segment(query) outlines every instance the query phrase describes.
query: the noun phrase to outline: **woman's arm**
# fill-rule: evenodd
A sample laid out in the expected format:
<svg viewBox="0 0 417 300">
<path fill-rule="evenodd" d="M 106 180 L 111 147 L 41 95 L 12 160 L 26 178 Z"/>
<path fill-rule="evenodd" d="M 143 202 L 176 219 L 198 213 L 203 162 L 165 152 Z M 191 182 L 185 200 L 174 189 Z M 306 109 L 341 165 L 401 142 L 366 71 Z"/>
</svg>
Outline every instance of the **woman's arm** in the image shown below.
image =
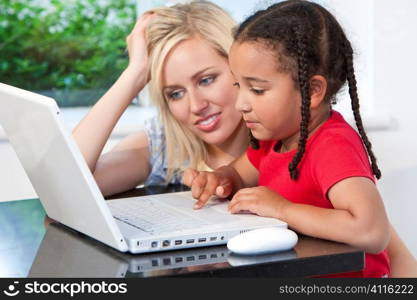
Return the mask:
<svg viewBox="0 0 417 300">
<path fill-rule="evenodd" d="M 117 144 L 111 151 L 101 155 L 96 164 L 95 170 L 93 174 L 98 185 L 103 195 L 107 196 L 126 191 L 134 188 L 145 181 L 151 170 L 149 160 L 150 162 L 150 155 L 148 145 L 148 138 L 144 130 L 127 137 Z"/>
<path fill-rule="evenodd" d="M 121 142 L 109 153 L 100 156 L 107 141 L 118 120 L 136 95 L 142 90 L 149 80 L 148 54 L 146 50 L 145 31 L 152 14 L 146 14 L 139 19 L 131 33 L 127 38 L 129 54 L 129 65 L 113 85 L 93 107 L 73 131 L 73 136 L 79 147 L 103 194 L 108 195 L 127 190 L 144 181 L 149 173 L 149 154 L 147 149 L 148 141 L 145 133 L 143 132 L 128 137 Z"/>
<path fill-rule="evenodd" d="M 93 107 L 88 113 L 80 122 L 73 131 L 73 136 L 77 143 L 91 171 L 94 173 L 97 161 L 109 137 L 117 122 L 132 100 L 145 85 L 145 75 L 133 69 L 128 67 L 121 75 L 115 83 Z"/>
<path fill-rule="evenodd" d="M 124 81 L 123 74 L 112 88 L 100 99 L 87 115 L 73 131 L 73 135 L 102 193 L 106 196 L 128 190 L 133 188 L 144 181 L 148 176 L 150 171 L 149 162 L 148 138 L 144 131 L 129 136 L 120 141 L 110 152 L 100 155 L 110 134 L 124 110 L 131 101 L 122 101 L 130 98 L 126 89 L 133 89 L 129 83 L 134 84 L 134 82 L 128 80 Z M 118 89 L 126 91 L 119 93 L 119 99 L 114 99 Z"/>
<path fill-rule="evenodd" d="M 401 239 L 391 224 L 391 238 L 387 247 L 390 260 L 390 264 L 391 272 L 390 276 L 394 278 L 409 277 L 417 278 L 417 261 L 405 244 Z"/>
</svg>

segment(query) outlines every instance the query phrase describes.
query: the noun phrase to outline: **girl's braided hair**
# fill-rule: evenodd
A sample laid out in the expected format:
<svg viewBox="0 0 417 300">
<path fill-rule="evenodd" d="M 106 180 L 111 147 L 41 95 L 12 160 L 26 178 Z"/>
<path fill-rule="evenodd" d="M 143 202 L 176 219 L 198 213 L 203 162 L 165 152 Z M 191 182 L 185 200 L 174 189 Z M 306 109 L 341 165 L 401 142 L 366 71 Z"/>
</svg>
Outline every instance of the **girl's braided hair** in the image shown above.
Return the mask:
<svg viewBox="0 0 417 300">
<path fill-rule="evenodd" d="M 351 45 L 339 23 L 327 10 L 318 4 L 302 0 L 289 0 L 272 5 L 266 9 L 257 12 L 245 20 L 237 29 L 234 34 L 235 41 L 242 43 L 246 41 L 261 42 L 275 52 L 279 62 L 280 71 L 289 72 L 300 91 L 302 96 L 300 134 L 298 149 L 289 166 L 290 177 L 295 181 L 298 176 L 298 166 L 303 157 L 308 136 L 308 127 L 310 116 L 310 91 L 309 78 L 318 73 L 327 79 L 327 89 L 324 101 L 335 104 L 335 97 L 337 93 L 347 81 L 350 95 L 352 108 L 358 130 L 370 158 L 373 173 L 379 180 L 381 176 L 371 144 L 365 132 L 359 110 L 359 104 L 353 62 L 353 51 Z M 255 149 L 259 148 L 259 142 L 251 135 L 251 146 Z M 278 142 L 273 149 L 278 152 Z"/>
</svg>

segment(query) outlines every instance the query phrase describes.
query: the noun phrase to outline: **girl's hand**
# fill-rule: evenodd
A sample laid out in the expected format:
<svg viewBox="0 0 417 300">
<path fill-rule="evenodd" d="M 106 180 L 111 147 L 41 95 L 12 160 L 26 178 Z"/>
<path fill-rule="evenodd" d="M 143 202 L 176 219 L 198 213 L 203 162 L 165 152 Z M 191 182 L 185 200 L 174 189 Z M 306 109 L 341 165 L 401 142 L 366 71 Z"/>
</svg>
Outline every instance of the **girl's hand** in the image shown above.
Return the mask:
<svg viewBox="0 0 417 300">
<path fill-rule="evenodd" d="M 198 200 L 194 206 L 194 209 L 198 209 L 204 206 L 211 196 L 215 195 L 219 197 L 224 198 L 228 197 L 232 193 L 233 187 L 233 183 L 231 179 L 225 176 L 220 173 L 214 172 L 210 172 L 198 171 L 194 169 L 189 168 L 184 172 L 182 180 L 184 185 L 191 187 L 192 195 L 194 198 Z"/>
<path fill-rule="evenodd" d="M 229 204 L 229 211 L 232 213 L 238 213 L 241 211 L 249 211 L 263 217 L 272 217 L 280 219 L 281 214 L 282 216 L 282 211 L 292 204 L 292 203 L 273 191 L 266 187 L 262 186 L 250 188 L 245 188 L 240 190 L 236 193 L 232 199 Z"/>
<path fill-rule="evenodd" d="M 128 49 L 129 57 L 129 65 L 128 67 L 139 72 L 147 72 L 146 84 L 149 80 L 149 64 L 148 60 L 149 56 L 147 50 L 147 45 L 145 36 L 147 27 L 150 21 L 156 15 L 150 12 L 142 15 L 137 21 L 133 29 L 126 39 Z"/>
</svg>

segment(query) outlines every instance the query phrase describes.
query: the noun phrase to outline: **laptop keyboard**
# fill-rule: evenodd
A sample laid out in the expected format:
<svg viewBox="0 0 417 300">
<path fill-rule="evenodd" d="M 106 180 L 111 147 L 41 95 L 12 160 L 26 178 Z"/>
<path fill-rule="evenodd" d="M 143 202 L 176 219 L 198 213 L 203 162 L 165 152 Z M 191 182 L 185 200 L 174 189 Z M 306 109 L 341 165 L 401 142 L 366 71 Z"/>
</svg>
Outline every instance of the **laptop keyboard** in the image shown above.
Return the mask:
<svg viewBox="0 0 417 300">
<path fill-rule="evenodd" d="M 134 198 L 128 199 L 107 201 L 110 210 L 114 218 L 146 232 L 155 232 L 159 233 L 169 231 L 173 231 L 190 229 L 202 226 L 209 225 L 209 223 L 191 216 L 177 211 L 173 208 L 171 208 L 147 199 L 141 199 L 139 200 Z"/>
</svg>

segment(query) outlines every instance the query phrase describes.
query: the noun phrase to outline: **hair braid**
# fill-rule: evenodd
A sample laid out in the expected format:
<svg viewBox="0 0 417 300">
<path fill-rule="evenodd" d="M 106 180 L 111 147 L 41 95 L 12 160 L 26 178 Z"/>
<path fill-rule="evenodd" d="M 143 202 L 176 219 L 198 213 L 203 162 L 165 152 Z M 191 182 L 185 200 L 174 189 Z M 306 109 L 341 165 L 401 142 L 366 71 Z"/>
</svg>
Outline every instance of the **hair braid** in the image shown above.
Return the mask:
<svg viewBox="0 0 417 300">
<path fill-rule="evenodd" d="M 290 175 L 293 180 L 297 179 L 299 173 L 297 167 L 301 160 L 305 152 L 305 148 L 308 136 L 308 127 L 310 116 L 310 105 L 311 101 L 310 94 L 310 89 L 308 77 L 308 67 L 306 55 L 306 45 L 303 33 L 302 34 L 301 26 L 297 26 L 294 33 L 296 40 L 297 57 L 298 69 L 298 80 L 302 99 L 301 108 L 301 114 L 300 135 L 298 145 L 298 150 L 288 167 Z"/>
<path fill-rule="evenodd" d="M 347 78 L 348 83 L 352 109 L 357 127 L 363 142 L 367 150 L 369 156 L 371 160 L 371 164 L 373 172 L 377 179 L 381 179 L 381 172 L 377 165 L 376 158 L 372 150 L 372 145 L 368 138 L 364 129 L 362 119 L 360 113 L 360 108 L 358 95 L 357 91 L 356 80 L 354 72 L 353 59 L 353 51 L 349 41 L 345 37 L 344 46 L 344 54 L 346 62 Z"/>
</svg>

